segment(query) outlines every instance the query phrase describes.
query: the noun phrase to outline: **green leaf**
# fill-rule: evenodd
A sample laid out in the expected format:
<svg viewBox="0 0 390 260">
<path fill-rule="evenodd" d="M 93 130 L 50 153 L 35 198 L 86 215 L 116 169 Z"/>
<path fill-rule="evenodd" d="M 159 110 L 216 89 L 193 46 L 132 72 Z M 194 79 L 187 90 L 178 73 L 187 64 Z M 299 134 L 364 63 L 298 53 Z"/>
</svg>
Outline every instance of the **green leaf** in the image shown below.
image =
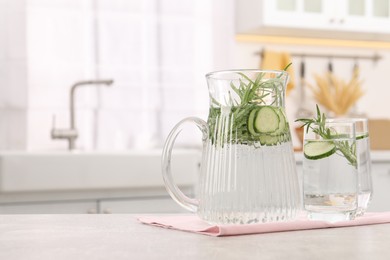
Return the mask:
<svg viewBox="0 0 390 260">
<path fill-rule="evenodd" d="M 287 70 L 292 64 L 292 62 L 291 62 L 282 70 L 286 71 L 287 71 Z"/>
</svg>

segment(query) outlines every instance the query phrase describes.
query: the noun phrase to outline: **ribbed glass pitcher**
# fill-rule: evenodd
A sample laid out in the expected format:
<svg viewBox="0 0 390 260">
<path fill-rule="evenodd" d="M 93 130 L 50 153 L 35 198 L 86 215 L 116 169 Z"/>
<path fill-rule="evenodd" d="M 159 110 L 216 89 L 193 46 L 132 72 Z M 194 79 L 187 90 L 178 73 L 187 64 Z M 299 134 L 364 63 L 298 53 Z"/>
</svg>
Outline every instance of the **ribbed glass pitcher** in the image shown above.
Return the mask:
<svg viewBox="0 0 390 260">
<path fill-rule="evenodd" d="M 176 125 L 167 138 L 163 151 L 162 164 L 163 175 L 166 187 L 172 198 L 183 207 L 198 214 L 200 218 L 210 223 L 219 224 L 248 224 L 260 222 L 285 221 L 294 218 L 300 206 L 300 196 L 290 131 L 285 112 L 285 90 L 289 75 L 284 71 L 240 70 L 212 72 L 206 75 L 209 91 L 210 105 L 207 123 L 200 118 L 190 117 L 183 120 Z M 172 150 L 175 139 L 186 123 L 194 123 L 203 133 L 203 144 L 201 170 L 199 178 L 197 198 L 190 198 L 184 195 L 175 184 L 172 177 L 170 163 Z"/>
</svg>

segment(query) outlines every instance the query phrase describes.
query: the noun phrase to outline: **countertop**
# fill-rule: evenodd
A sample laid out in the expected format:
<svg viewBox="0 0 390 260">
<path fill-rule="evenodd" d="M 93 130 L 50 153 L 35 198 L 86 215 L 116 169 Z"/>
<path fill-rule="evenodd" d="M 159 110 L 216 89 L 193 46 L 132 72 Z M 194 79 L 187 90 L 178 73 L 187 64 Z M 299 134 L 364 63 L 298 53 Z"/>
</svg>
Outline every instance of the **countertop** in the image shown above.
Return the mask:
<svg viewBox="0 0 390 260">
<path fill-rule="evenodd" d="M 136 215 L 1 215 L 0 220 L 0 259 L 56 260 L 67 259 L 210 259 L 336 259 L 390 259 L 390 224 L 386 224 L 341 228 L 324 229 L 275 233 L 229 237 L 214 237 L 171 230 L 140 224 L 136 219 Z"/>
</svg>

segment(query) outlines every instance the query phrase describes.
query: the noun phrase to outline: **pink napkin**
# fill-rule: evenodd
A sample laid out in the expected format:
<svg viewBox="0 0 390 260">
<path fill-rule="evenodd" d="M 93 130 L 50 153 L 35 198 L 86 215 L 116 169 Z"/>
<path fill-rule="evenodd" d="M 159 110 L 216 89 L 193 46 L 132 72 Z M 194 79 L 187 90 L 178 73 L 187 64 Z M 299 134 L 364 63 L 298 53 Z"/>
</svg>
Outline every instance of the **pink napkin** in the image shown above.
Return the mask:
<svg viewBox="0 0 390 260">
<path fill-rule="evenodd" d="M 331 223 L 324 221 L 309 221 L 304 214 L 300 215 L 297 219 L 290 221 L 282 222 L 264 223 L 245 225 L 212 225 L 202 220 L 197 215 L 173 215 L 151 216 L 143 216 L 138 218 L 139 221 L 145 224 L 171 229 L 179 230 L 202 234 L 212 236 L 227 236 L 236 235 L 255 234 L 275 232 L 289 231 L 315 229 L 341 227 L 347 227 L 354 226 L 375 224 L 390 223 L 390 212 L 382 212 L 374 213 L 370 212 L 351 221 L 344 221 Z"/>
</svg>

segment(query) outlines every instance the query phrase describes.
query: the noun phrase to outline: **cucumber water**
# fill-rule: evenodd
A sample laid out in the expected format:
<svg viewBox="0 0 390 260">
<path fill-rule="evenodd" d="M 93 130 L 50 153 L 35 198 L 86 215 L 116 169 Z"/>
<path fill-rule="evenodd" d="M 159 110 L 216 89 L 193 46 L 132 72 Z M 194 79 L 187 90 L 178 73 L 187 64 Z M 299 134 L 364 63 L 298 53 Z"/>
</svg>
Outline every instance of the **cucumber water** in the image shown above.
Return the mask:
<svg viewBox="0 0 390 260">
<path fill-rule="evenodd" d="M 291 136 L 289 130 L 289 126 L 285 114 L 284 109 L 280 107 L 261 105 L 255 105 L 251 104 L 246 106 L 236 113 L 238 109 L 237 107 L 225 108 L 211 108 L 209 112 L 208 124 L 210 128 L 210 138 L 216 143 L 230 142 L 228 143 L 254 144 L 258 143 L 261 145 L 272 146 L 291 141 Z M 216 128 L 217 122 L 222 120 L 226 124 L 228 121 L 230 125 L 229 133 L 221 132 Z M 225 136 L 218 139 L 218 133 Z"/>
</svg>

